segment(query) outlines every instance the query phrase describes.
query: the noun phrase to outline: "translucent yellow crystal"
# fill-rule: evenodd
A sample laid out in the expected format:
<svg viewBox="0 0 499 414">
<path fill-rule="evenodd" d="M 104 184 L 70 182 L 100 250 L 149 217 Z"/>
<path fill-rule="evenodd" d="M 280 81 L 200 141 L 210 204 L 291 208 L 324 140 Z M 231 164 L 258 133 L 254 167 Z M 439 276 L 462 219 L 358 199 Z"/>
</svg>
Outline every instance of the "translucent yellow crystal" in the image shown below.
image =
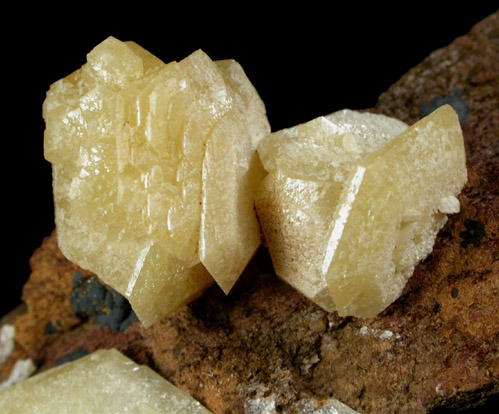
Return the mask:
<svg viewBox="0 0 499 414">
<path fill-rule="evenodd" d="M 270 132 L 263 105 L 254 88 L 247 82 L 241 66 L 236 61 L 218 61 L 218 65 L 226 82 L 238 93 L 235 98 L 238 102 L 235 109 L 222 117 L 214 128 L 207 144 L 202 169 L 202 204 L 199 252 L 201 261 L 223 290 L 228 293 L 261 242 L 259 226 L 254 210 L 254 199 L 256 190 L 266 174 L 255 150 L 259 139 Z M 240 118 L 247 122 L 239 122 Z"/>
<path fill-rule="evenodd" d="M 324 247 L 327 242 L 327 231 L 331 216 L 331 209 L 337 202 L 342 187 L 334 182 L 314 181 L 297 178 L 291 178 L 280 172 L 272 172 L 266 178 L 261 187 L 256 201 L 257 211 L 276 274 L 326 310 L 331 311 L 335 310 L 335 306 L 321 272 L 321 268 L 324 257 Z"/>
<path fill-rule="evenodd" d="M 148 367 L 139 365 L 115 350 L 99 350 L 78 360 L 51 369 L 28 379 L 19 384 L 0 392 L 0 411 L 4 414 L 55 414 L 60 413 L 83 414 L 133 413 L 142 414 L 210 414 L 208 410 L 188 394 L 179 389 Z"/>
<path fill-rule="evenodd" d="M 44 103 L 43 114 L 46 122 L 45 158 L 52 163 L 54 195 L 59 246 L 70 260 L 95 273 L 105 282 L 127 297 L 142 323 L 147 326 L 200 294 L 214 279 L 228 292 L 259 245 L 259 231 L 251 195 L 264 173 L 254 149 L 259 139 L 269 131 L 264 105 L 240 66 L 234 61 L 214 62 L 200 49 L 179 62 L 164 63 L 133 42 L 123 42 L 110 37 L 92 50 L 82 68 L 52 85 Z"/>
<path fill-rule="evenodd" d="M 345 110 L 270 135 L 259 143 L 258 150 L 265 168 L 270 172 L 260 188 L 256 203 L 261 224 L 277 274 L 328 311 L 337 309 L 340 314 L 371 318 L 384 309 L 398 297 L 417 263 L 430 253 L 437 233 L 446 221 L 445 213 L 459 212 L 459 203 L 456 197 L 467 178 L 462 134 L 456 114 L 450 106 L 445 106 L 408 128 L 399 121 L 382 116 Z"/>
</svg>

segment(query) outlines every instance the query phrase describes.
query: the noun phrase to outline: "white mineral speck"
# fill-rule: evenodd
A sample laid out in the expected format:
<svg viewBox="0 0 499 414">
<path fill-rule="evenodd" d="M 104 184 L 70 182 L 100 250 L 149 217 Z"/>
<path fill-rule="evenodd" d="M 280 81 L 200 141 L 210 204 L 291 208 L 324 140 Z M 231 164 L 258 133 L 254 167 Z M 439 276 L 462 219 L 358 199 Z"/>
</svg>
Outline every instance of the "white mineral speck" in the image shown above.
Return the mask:
<svg viewBox="0 0 499 414">
<path fill-rule="evenodd" d="M 446 214 L 451 214 L 458 213 L 460 210 L 460 203 L 458 199 L 454 196 L 450 195 L 452 196 L 444 197 L 440 200 L 440 202 L 438 208 L 439 211 Z"/>
<path fill-rule="evenodd" d="M 360 335 L 370 335 L 378 338 L 382 340 L 393 339 L 391 338 L 399 339 L 401 338 L 400 334 L 396 334 L 389 330 L 383 330 L 373 329 L 366 326 L 362 326 L 359 330 Z"/>
<path fill-rule="evenodd" d="M 273 396 L 270 396 L 265 398 L 261 397 L 254 398 L 252 399 L 246 400 L 245 405 L 245 414 L 276 414 L 275 404 L 275 400 Z"/>
<path fill-rule="evenodd" d="M 329 400 L 318 403 L 318 401 L 311 399 L 302 399 L 296 402 L 293 406 L 290 412 L 294 413 L 296 412 L 302 414 L 358 414 L 357 412 L 339 401 L 333 398 L 329 399 Z"/>
<path fill-rule="evenodd" d="M 385 340 L 383 339 L 388 339 L 392 337 L 394 335 L 393 332 L 392 332 L 388 330 L 383 330 L 379 336 L 380 339 Z"/>
<path fill-rule="evenodd" d="M 0 383 L 0 391 L 1 391 L 21 382 L 31 376 L 36 369 L 36 366 L 32 360 L 29 358 L 27 359 L 21 359 L 16 362 L 12 370 L 8 379 Z"/>
<path fill-rule="evenodd" d="M 334 398 L 324 401 L 319 402 L 313 399 L 301 399 L 295 402 L 289 407 L 284 409 L 282 413 L 287 414 L 291 413 L 310 414 L 358 414 L 357 412 Z M 246 400 L 244 414 L 277 414 L 274 394 L 267 397 L 257 397 Z"/>
<path fill-rule="evenodd" d="M 442 384 L 440 383 L 435 387 L 435 391 L 437 395 L 444 395 L 444 393 L 441 388 L 442 386 Z"/>
<path fill-rule="evenodd" d="M 2 364 L 11 354 L 14 348 L 15 327 L 12 325 L 5 324 L 7 325 L 2 326 L 0 330 L 0 364 Z"/>
</svg>

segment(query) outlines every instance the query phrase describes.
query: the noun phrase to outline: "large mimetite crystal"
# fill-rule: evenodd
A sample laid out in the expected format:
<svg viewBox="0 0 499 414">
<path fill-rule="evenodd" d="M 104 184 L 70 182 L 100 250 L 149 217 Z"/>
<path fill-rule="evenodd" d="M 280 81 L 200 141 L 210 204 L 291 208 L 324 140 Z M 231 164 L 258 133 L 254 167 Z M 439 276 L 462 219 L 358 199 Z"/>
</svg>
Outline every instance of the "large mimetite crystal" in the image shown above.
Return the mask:
<svg viewBox="0 0 499 414">
<path fill-rule="evenodd" d="M 344 110 L 270 135 L 259 143 L 258 150 L 262 161 L 269 174 L 263 182 L 256 200 L 258 214 L 277 274 L 308 297 L 328 311 L 336 310 L 343 316 L 373 317 L 383 310 L 400 295 L 416 264 L 431 252 L 436 235 L 446 221 L 446 214 L 460 211 L 457 196 L 467 179 L 462 133 L 457 116 L 450 106 L 444 106 L 409 128 L 400 121 L 380 115 Z"/>
<path fill-rule="evenodd" d="M 172 384 L 148 367 L 139 365 L 117 351 L 113 350 L 99 350 L 78 360 L 51 369 L 28 379 L 19 384 L 0 392 L 0 412 L 4 414 L 90 414 L 130 413 L 143 414 L 207 414 L 211 412 L 189 395 Z"/>
<path fill-rule="evenodd" d="M 133 42 L 123 42 L 110 37 L 93 49 L 82 68 L 51 86 L 43 107 L 43 115 L 46 122 L 45 158 L 52 163 L 56 222 L 59 245 L 65 256 L 82 267 L 96 273 L 102 280 L 127 297 L 142 323 L 148 326 L 198 295 L 215 279 L 227 293 L 260 244 L 260 234 L 253 204 L 253 193 L 265 174 L 255 150 L 257 141 L 269 131 L 264 105 L 239 64 L 232 60 L 214 62 L 200 49 L 179 62 L 164 63 Z"/>
</svg>

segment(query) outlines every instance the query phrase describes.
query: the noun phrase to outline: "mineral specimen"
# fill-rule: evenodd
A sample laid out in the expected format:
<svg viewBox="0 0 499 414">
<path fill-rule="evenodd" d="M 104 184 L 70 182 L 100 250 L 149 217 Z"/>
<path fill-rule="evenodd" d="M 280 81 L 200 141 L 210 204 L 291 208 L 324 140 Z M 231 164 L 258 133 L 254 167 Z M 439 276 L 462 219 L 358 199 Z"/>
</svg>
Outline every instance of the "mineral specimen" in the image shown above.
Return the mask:
<svg viewBox="0 0 499 414">
<path fill-rule="evenodd" d="M 259 226 L 254 212 L 253 193 L 265 174 L 255 151 L 256 144 L 269 130 L 264 105 L 239 64 L 232 60 L 214 62 L 200 49 L 181 61 L 166 64 L 133 42 L 123 42 L 110 37 L 93 49 L 82 68 L 52 85 L 44 102 L 43 115 L 46 122 L 45 141 L 45 158 L 52 163 L 56 222 L 59 245 L 65 256 L 82 267 L 93 272 L 114 289 L 127 297 L 141 322 L 148 326 L 200 294 L 215 279 L 225 292 L 229 291 L 260 244 Z"/>
<path fill-rule="evenodd" d="M 399 296 L 415 265 L 431 252 L 436 235 L 446 221 L 446 213 L 459 212 L 459 201 L 454 197 L 460 192 L 467 178 L 462 134 L 457 116 L 450 106 L 445 105 L 409 128 L 401 122 L 384 116 L 345 110 L 270 135 L 258 143 L 258 151 L 265 168 L 269 173 L 262 184 L 256 202 L 258 214 L 277 274 L 329 312 L 336 309 L 342 316 L 374 317 Z"/>
<path fill-rule="evenodd" d="M 127 412 L 141 414 L 183 413 L 206 414 L 211 413 L 188 394 L 179 389 L 146 366 L 139 366 L 115 349 L 97 351 L 80 359 L 49 370 L 28 379 L 19 384 L 0 392 L 0 412 L 7 414 L 22 413 L 26 414 L 63 413 L 69 412 L 73 414 L 84 413 L 123 413 Z"/>
</svg>

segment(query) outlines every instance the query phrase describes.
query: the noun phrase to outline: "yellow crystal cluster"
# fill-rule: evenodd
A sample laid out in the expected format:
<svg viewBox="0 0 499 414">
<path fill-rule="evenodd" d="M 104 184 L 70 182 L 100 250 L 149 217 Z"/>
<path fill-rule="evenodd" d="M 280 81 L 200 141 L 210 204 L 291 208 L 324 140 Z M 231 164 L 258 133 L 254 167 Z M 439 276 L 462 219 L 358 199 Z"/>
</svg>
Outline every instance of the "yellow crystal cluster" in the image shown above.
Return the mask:
<svg viewBox="0 0 499 414">
<path fill-rule="evenodd" d="M 80 359 L 38 374 L 0 393 L 0 412 L 4 414 L 49 414 L 60 413 L 83 414 L 134 413 L 139 414 L 210 414 L 210 411 L 189 395 L 176 387 L 147 366 L 140 366 L 115 349 L 97 351 Z"/>
<path fill-rule="evenodd" d="M 444 106 L 410 127 L 398 120 L 381 115 L 344 110 L 271 134 L 263 103 L 238 62 L 227 60 L 213 62 L 201 49 L 180 61 L 166 64 L 133 42 L 121 42 L 111 36 L 92 50 L 82 68 L 52 85 L 42 110 L 46 122 L 45 158 L 52 163 L 58 245 L 67 258 L 95 274 L 127 298 L 145 327 L 195 298 L 215 280 L 227 294 L 260 244 L 260 227 L 255 213 L 254 202 L 277 274 L 326 310 L 363 317 L 373 317 L 398 298 L 415 265 L 431 252 L 436 235 L 446 221 L 446 214 L 459 212 L 458 195 L 467 178 L 462 134 L 456 114 L 450 106 Z"/>
<path fill-rule="evenodd" d="M 265 173 L 255 151 L 259 139 L 270 132 L 263 103 L 239 64 L 233 60 L 213 61 L 200 49 L 181 61 L 166 64 L 133 42 L 122 42 L 110 36 L 87 55 L 87 63 L 78 70 L 52 85 L 43 106 L 43 115 L 46 122 L 45 141 L 45 158 L 52 163 L 56 223 L 59 246 L 66 257 L 82 267 L 95 273 L 106 283 L 128 298 L 139 319 L 147 326 L 199 295 L 215 279 L 225 292 L 229 291 L 260 244 L 260 232 L 254 209 L 254 194 Z"/>
<path fill-rule="evenodd" d="M 462 131 L 456 114 L 450 106 L 446 105 L 409 127 L 402 122 L 380 115 L 344 110 L 270 135 L 259 142 L 257 149 L 268 175 L 263 182 L 256 200 L 257 211 L 276 272 L 279 276 L 328 311 L 337 310 L 340 315 L 374 317 L 399 297 L 416 264 L 431 252 L 437 234 L 446 221 L 446 214 L 460 211 L 457 196 L 467 179 Z"/>
</svg>

